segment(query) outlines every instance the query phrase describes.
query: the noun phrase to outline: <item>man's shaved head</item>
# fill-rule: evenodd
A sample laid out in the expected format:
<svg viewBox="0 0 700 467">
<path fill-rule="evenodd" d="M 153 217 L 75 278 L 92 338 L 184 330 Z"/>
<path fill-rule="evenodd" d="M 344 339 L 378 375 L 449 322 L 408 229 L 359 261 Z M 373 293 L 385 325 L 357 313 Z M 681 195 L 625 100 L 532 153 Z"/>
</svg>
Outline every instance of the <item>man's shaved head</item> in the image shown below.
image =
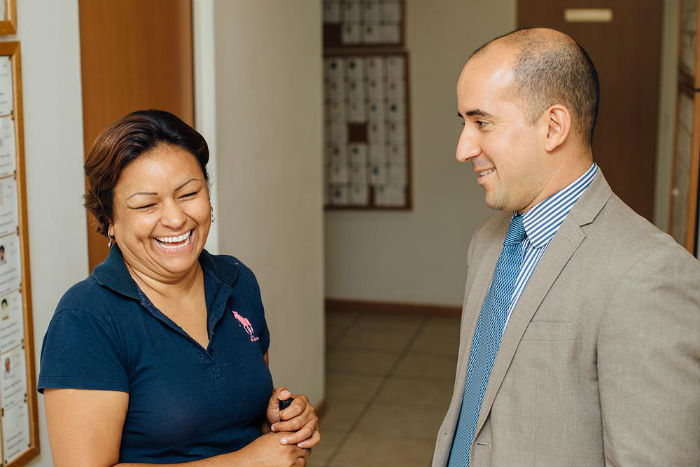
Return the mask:
<svg viewBox="0 0 700 467">
<path fill-rule="evenodd" d="M 545 109 L 554 104 L 561 104 L 567 107 L 572 114 L 574 131 L 580 135 L 582 141 L 592 144 L 594 130 L 597 117 L 599 100 L 599 84 L 597 72 L 589 56 L 579 44 L 567 35 L 551 29 L 536 28 L 517 30 L 491 40 L 476 50 L 470 58 L 485 54 L 493 47 L 506 47 L 514 51 L 513 72 L 516 95 L 523 100 L 524 110 L 531 123 L 535 122 Z"/>
</svg>

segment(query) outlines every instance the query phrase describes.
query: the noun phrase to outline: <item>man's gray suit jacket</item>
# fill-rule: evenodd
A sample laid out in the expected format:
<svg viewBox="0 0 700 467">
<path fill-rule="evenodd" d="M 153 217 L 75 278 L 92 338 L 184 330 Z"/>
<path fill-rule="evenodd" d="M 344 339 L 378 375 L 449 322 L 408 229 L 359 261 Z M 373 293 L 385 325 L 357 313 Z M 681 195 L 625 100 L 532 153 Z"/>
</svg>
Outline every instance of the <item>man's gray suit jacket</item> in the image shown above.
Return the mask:
<svg viewBox="0 0 700 467">
<path fill-rule="evenodd" d="M 552 239 L 521 296 L 507 324 L 482 403 L 471 453 L 471 466 L 696 465 L 700 465 L 700 263 L 670 237 L 631 210 L 613 193 L 600 171 Z M 462 402 L 468 358 L 477 319 L 492 278 L 511 215 L 498 212 L 475 233 L 468 250 L 468 267 L 458 363 L 453 397 L 437 438 L 433 466 L 447 465 Z"/>
</svg>

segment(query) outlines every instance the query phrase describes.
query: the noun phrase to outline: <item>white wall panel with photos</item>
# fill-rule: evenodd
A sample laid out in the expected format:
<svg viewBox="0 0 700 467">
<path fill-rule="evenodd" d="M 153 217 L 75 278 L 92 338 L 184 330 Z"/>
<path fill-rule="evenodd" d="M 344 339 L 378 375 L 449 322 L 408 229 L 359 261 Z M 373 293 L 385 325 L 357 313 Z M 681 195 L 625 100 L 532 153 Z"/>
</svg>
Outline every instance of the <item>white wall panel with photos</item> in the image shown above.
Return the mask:
<svg viewBox="0 0 700 467">
<path fill-rule="evenodd" d="M 35 389 L 35 370 L 29 265 L 29 255 L 23 144 L 20 47 L 19 42 L 0 42 L 0 415 L 0 446 L 2 466 L 22 465 L 39 453 L 36 394 Z"/>
</svg>

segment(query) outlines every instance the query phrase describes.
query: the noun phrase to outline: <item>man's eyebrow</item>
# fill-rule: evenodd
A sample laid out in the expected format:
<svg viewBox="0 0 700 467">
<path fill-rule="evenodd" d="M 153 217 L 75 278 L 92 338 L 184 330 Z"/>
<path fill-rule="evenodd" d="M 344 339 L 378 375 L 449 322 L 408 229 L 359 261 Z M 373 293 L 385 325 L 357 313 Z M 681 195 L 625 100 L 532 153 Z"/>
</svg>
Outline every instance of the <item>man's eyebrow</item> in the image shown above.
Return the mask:
<svg viewBox="0 0 700 467">
<path fill-rule="evenodd" d="M 477 108 L 477 109 L 470 110 L 465 113 L 466 116 L 471 117 L 475 116 L 480 117 L 482 117 L 493 118 L 494 116 L 487 112 Z"/>
</svg>

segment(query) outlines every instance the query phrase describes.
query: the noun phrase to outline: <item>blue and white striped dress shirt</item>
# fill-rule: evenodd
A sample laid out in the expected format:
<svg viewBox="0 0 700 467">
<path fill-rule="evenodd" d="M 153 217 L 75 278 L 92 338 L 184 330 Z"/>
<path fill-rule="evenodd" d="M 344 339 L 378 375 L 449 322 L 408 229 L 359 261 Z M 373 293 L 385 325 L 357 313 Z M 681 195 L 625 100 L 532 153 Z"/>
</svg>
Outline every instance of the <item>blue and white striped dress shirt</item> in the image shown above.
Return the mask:
<svg viewBox="0 0 700 467">
<path fill-rule="evenodd" d="M 523 222 L 526 234 L 526 238 L 522 245 L 521 256 L 522 260 L 514 291 L 510 301 L 506 323 L 506 327 L 512 312 L 536 267 L 550 242 L 574 205 L 592 181 L 597 172 L 597 166 L 594 162 L 591 167 L 573 183 L 539 203 L 523 215 Z"/>
</svg>

